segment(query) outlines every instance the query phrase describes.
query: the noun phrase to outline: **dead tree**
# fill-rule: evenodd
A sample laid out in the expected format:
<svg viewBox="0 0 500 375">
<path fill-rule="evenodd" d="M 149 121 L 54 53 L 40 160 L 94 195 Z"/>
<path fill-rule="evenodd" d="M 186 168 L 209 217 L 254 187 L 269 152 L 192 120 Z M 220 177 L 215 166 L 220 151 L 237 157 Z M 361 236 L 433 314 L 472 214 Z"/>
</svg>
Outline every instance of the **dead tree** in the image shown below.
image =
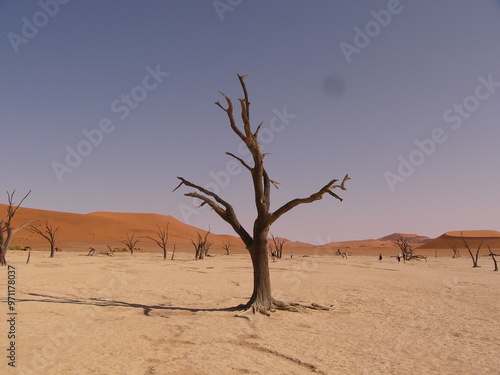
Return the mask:
<svg viewBox="0 0 500 375">
<path fill-rule="evenodd" d="M 158 224 L 157 227 L 156 236 L 159 238 L 154 238 L 149 236 L 145 236 L 145 238 L 147 238 L 155 242 L 163 251 L 163 260 L 167 260 L 167 245 L 169 234 L 169 229 L 168 231 L 169 223 L 168 221 L 164 228 L 161 228 Z"/>
<path fill-rule="evenodd" d="M 22 224 L 18 227 L 13 227 L 12 221 L 14 218 L 17 211 L 23 202 L 28 196 L 31 192 L 31 190 L 22 198 L 20 202 L 17 206 L 13 203 L 13 199 L 15 194 L 15 190 L 11 193 L 7 192 L 8 200 L 6 216 L 0 220 L 0 266 L 4 266 L 7 265 L 6 254 L 12 238 L 15 233 L 29 225 L 33 221 L 31 220 L 26 222 Z"/>
<path fill-rule="evenodd" d="M 223 242 L 222 245 L 222 246 L 226 252 L 226 255 L 229 255 L 230 253 L 230 251 L 229 251 L 232 246 L 231 242 L 229 241 L 231 240 L 227 240 L 227 242 Z"/>
<path fill-rule="evenodd" d="M 244 97 L 239 99 L 241 110 L 242 129 L 238 126 L 234 117 L 233 103 L 229 97 L 221 93 L 226 103 L 224 107 L 218 100 L 215 104 L 225 112 L 232 130 L 245 144 L 251 155 L 253 165 L 232 153 L 225 153 L 236 160 L 251 174 L 257 216 L 254 222 L 252 231 L 248 232 L 240 222 L 231 204 L 224 200 L 217 194 L 187 180 L 182 177 L 177 177 L 181 181 L 174 191 L 183 185 L 195 190 L 184 195 L 201 200 L 201 206 L 208 205 L 225 221 L 229 224 L 240 237 L 249 252 L 253 267 L 253 292 L 247 304 L 238 306 L 254 313 L 259 312 L 267 315 L 275 308 L 287 310 L 297 310 L 296 304 L 286 303 L 277 300 L 272 297 L 269 269 L 268 250 L 268 235 L 272 224 L 284 214 L 301 204 L 311 203 L 321 199 L 326 194 L 343 201 L 333 190 L 337 189 L 346 190 L 345 184 L 349 179 L 347 174 L 340 183 L 336 178 L 330 181 L 316 192 L 304 198 L 294 198 L 272 212 L 271 207 L 271 185 L 277 188 L 278 184 L 270 178 L 264 166 L 265 155 L 261 151 L 258 136 L 263 122 L 253 131 L 250 120 L 250 103 L 246 86 L 244 80 L 245 76 L 238 76 Z M 310 305 L 314 308 L 321 308 L 316 306 Z"/>
<path fill-rule="evenodd" d="M 172 261 L 174 258 L 174 257 L 176 249 L 176 244 L 174 243 L 172 254 L 171 259 Z"/>
<path fill-rule="evenodd" d="M 55 228 L 45 220 L 45 228 L 41 229 L 33 225 L 31 225 L 26 229 L 33 233 L 40 235 L 48 241 L 50 245 L 50 258 L 54 257 L 56 249 L 57 249 L 55 245 L 58 238 L 56 234 L 60 228 L 60 227 Z"/>
<path fill-rule="evenodd" d="M 488 244 L 489 254 L 489 255 L 492 259 L 494 263 L 494 271 L 498 271 L 498 266 L 497 261 L 495 257 L 496 256 L 500 256 L 499 254 L 494 254 L 491 249 L 489 245 Z"/>
<path fill-rule="evenodd" d="M 473 254 L 468 244 L 463 235 L 463 232 L 461 232 L 461 236 L 462 240 L 470 255 L 472 259 L 473 263 L 473 268 L 478 267 L 478 262 L 479 252 L 482 245 L 483 241 L 481 241 L 477 249 L 475 257 Z"/>
<path fill-rule="evenodd" d="M 402 253 L 403 259 L 404 261 L 409 260 L 411 260 L 414 256 L 414 248 L 412 243 L 411 242 L 407 237 L 402 234 L 398 234 L 398 238 L 396 242 Z"/>
<path fill-rule="evenodd" d="M 284 245 L 287 241 L 285 238 L 275 237 L 272 233 L 271 235 L 272 239 L 275 249 L 277 258 L 280 259 L 282 258 L 283 247 Z"/>
<path fill-rule="evenodd" d="M 96 251 L 93 247 L 89 247 L 88 251 L 89 249 L 89 251 L 87 255 L 88 256 L 92 256 L 97 255 L 96 252 Z"/>
<path fill-rule="evenodd" d="M 118 242 L 122 243 L 128 248 L 132 256 L 134 253 L 134 249 L 136 248 L 136 244 L 140 241 L 141 237 L 139 237 L 135 238 L 135 233 L 133 233 L 131 237 L 128 233 L 127 231 L 126 236 L 128 237 L 124 240 Z"/>
<path fill-rule="evenodd" d="M 452 258 L 460 258 L 460 253 L 457 245 L 455 244 L 450 244 L 451 247 L 453 251 L 453 255 Z"/>
<path fill-rule="evenodd" d="M 31 254 L 31 250 L 28 250 L 28 254 L 26 262 L 26 264 L 29 264 Z"/>
<path fill-rule="evenodd" d="M 209 242 L 208 237 L 210 233 L 210 229 L 206 233 L 204 237 L 202 237 L 199 232 L 198 234 L 198 238 L 196 244 L 192 239 L 191 241 L 193 245 L 195 248 L 195 260 L 200 260 L 207 256 L 210 248 L 213 244 L 214 243 L 210 241 Z"/>
</svg>

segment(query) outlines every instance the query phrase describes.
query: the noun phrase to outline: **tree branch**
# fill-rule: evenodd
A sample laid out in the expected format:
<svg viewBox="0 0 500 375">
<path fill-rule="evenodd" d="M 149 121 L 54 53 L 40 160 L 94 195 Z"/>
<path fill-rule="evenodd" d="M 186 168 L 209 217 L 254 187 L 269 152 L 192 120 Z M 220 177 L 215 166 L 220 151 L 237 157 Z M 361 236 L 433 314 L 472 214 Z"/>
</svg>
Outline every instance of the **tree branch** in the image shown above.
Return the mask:
<svg viewBox="0 0 500 375">
<path fill-rule="evenodd" d="M 245 168 L 251 172 L 252 172 L 252 168 L 242 159 L 229 152 L 226 152 L 226 155 L 228 155 L 234 158 L 240 162 Z"/>
<path fill-rule="evenodd" d="M 192 183 L 181 177 L 178 177 L 182 182 L 176 189 L 183 184 L 199 191 L 206 195 L 203 195 L 197 192 L 193 192 L 184 194 L 186 196 L 197 198 L 203 201 L 202 205 L 207 204 L 225 221 L 230 224 L 243 241 L 248 248 L 252 242 L 252 238 L 240 223 L 231 205 L 216 194 L 198 185 Z M 218 203 L 215 203 L 210 197 L 211 197 Z M 223 209 L 220 205 L 224 207 Z"/>
<path fill-rule="evenodd" d="M 345 182 L 350 179 L 347 174 L 342 181 L 341 185 L 334 185 L 338 181 L 335 179 L 331 181 L 321 189 L 317 192 L 313 194 L 306 198 L 300 198 L 294 199 L 285 204 L 271 214 L 270 219 L 270 225 L 275 221 L 281 216 L 295 207 L 301 204 L 310 203 L 322 199 L 323 195 L 327 193 L 342 201 L 340 197 L 331 191 L 333 189 L 340 188 L 345 191 Z"/>
<path fill-rule="evenodd" d="M 228 106 L 227 109 L 222 106 L 219 101 L 215 102 L 215 104 L 221 108 L 227 114 L 232 130 L 243 140 L 245 140 L 245 136 L 238 128 L 235 121 L 233 113 L 233 107 L 231 99 L 228 96 L 221 92 L 219 92 L 226 100 Z"/>
</svg>

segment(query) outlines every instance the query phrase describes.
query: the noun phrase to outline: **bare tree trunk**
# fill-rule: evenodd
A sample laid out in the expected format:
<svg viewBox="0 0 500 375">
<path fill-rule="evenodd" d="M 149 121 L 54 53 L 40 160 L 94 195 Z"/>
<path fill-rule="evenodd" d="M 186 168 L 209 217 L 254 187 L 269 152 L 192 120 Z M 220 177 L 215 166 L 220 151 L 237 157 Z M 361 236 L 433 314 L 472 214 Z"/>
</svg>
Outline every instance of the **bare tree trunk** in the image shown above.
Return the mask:
<svg viewBox="0 0 500 375">
<path fill-rule="evenodd" d="M 54 244 L 51 244 L 51 248 L 50 255 L 49 257 L 52 258 L 54 258 L 55 253 L 55 249 Z"/>
<path fill-rule="evenodd" d="M 498 270 L 498 266 L 497 261 L 495 257 L 496 256 L 498 255 L 496 254 L 494 254 L 491 249 L 489 245 L 488 244 L 489 253 L 491 254 L 489 254 L 492 259 L 494 263 L 494 271 L 497 272 Z"/>
<path fill-rule="evenodd" d="M 247 304 L 248 307 L 253 306 L 255 311 L 266 311 L 271 308 L 273 301 L 271 290 L 271 285 L 270 281 L 268 249 L 267 235 L 263 233 L 258 239 L 254 239 L 253 243 L 249 250 L 250 252 L 253 268 L 254 279 L 253 292 L 251 297 Z"/>
<path fill-rule="evenodd" d="M 478 264 L 478 258 L 480 249 L 482 245 L 483 241 L 479 244 L 475 257 L 474 256 L 468 244 L 463 235 L 463 232 L 461 232 L 461 236 L 464 244 L 468 251 L 472 259 L 473 263 L 473 268 L 480 267 Z"/>
<path fill-rule="evenodd" d="M 173 248 L 172 257 L 171 255 L 171 260 L 175 259 L 174 258 L 176 248 L 176 244 L 174 244 Z"/>
</svg>

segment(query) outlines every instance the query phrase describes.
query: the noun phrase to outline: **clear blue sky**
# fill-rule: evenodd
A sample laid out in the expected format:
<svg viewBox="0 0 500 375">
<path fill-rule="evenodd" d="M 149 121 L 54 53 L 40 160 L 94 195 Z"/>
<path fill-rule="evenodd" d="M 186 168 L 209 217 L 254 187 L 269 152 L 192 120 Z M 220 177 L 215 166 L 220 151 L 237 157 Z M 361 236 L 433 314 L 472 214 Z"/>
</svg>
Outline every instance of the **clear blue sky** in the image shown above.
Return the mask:
<svg viewBox="0 0 500 375">
<path fill-rule="evenodd" d="M 99 2 L 51 0 L 34 1 L 0 0 L 0 192 L 0 202 L 6 202 L 6 190 L 18 189 L 19 195 L 32 188 L 26 207 L 81 213 L 97 211 L 147 212 L 169 214 L 192 225 L 219 233 L 231 233 L 231 228 L 206 207 L 188 217 L 180 211 L 194 206 L 191 199 L 183 196 L 188 189 L 172 193 L 179 175 L 203 186 L 227 175 L 227 150 L 243 157 L 237 137 L 231 132 L 224 113 L 214 105 L 221 90 L 234 99 L 241 96 L 236 74 L 246 74 L 254 126 L 264 120 L 267 169 L 272 179 L 281 183 L 280 190 L 273 190 L 272 205 L 274 209 L 292 198 L 310 195 L 334 177 L 352 176 L 342 203 L 330 197 L 295 209 L 280 219 L 271 230 L 276 235 L 317 244 L 326 241 L 374 238 L 398 231 L 435 237 L 451 229 L 500 229 L 500 1 L 451 0 L 349 1 L 134 1 L 130 0 Z M 243 171 L 219 182 L 220 196 L 233 203 L 242 222 L 250 228 L 255 213 L 249 176 Z M 94 146 L 83 134 L 93 136 Z"/>
</svg>

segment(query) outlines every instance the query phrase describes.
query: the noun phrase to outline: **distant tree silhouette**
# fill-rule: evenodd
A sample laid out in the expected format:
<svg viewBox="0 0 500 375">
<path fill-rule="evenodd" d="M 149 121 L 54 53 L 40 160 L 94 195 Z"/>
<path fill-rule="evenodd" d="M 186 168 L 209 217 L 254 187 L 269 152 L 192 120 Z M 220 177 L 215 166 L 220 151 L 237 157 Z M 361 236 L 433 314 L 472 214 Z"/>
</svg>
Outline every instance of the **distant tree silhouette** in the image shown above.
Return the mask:
<svg viewBox="0 0 500 375">
<path fill-rule="evenodd" d="M 224 242 L 223 241 L 222 246 L 226 252 L 226 255 L 229 255 L 230 253 L 230 251 L 229 251 L 232 246 L 231 242 L 229 241 L 231 240 L 228 240 Z"/>
<path fill-rule="evenodd" d="M 30 220 L 24 223 L 17 227 L 14 227 L 12 222 L 18 210 L 21 205 L 31 192 L 31 190 L 21 199 L 20 203 L 16 206 L 13 202 L 15 190 L 11 193 L 7 192 L 8 200 L 6 216 L 0 220 L 0 266 L 4 266 L 7 265 L 6 254 L 12 238 L 15 233 L 29 225 L 33 220 Z"/>
<path fill-rule="evenodd" d="M 454 244 L 450 244 L 451 247 L 453 251 L 453 255 L 452 258 L 458 258 L 460 257 L 460 253 L 458 247 L 458 245 Z"/>
<path fill-rule="evenodd" d="M 39 235 L 46 239 L 50 245 L 50 258 L 54 257 L 56 249 L 56 242 L 58 238 L 56 234 L 61 227 L 54 228 L 46 219 L 45 221 L 45 228 L 40 229 L 34 225 L 30 225 L 27 229 L 31 232 Z"/>
<path fill-rule="evenodd" d="M 135 237 L 135 233 L 134 233 L 130 236 L 127 231 L 126 235 L 126 239 L 118 242 L 122 243 L 128 248 L 132 255 L 134 254 L 134 249 L 136 248 L 136 244 L 139 242 L 141 237 Z"/>
<path fill-rule="evenodd" d="M 497 254 L 493 253 L 489 245 L 487 246 L 489 250 L 489 255 L 492 259 L 494 263 L 494 271 L 498 271 L 498 266 L 497 261 L 495 257 L 496 256 L 500 256 Z"/>
<path fill-rule="evenodd" d="M 471 256 L 473 263 L 473 268 L 477 267 L 481 267 L 478 264 L 478 260 L 480 249 L 482 245 L 483 241 L 481 241 L 477 249 L 475 256 L 473 254 L 470 248 L 468 243 L 465 239 L 463 235 L 463 230 L 461 233 L 461 237 L 464 244 L 468 251 L 470 256 Z"/>
<path fill-rule="evenodd" d="M 155 242 L 163 251 L 163 260 L 167 260 L 167 246 L 169 234 L 169 222 L 167 222 L 167 224 L 163 228 L 158 225 L 157 224 L 157 229 L 156 234 L 157 238 L 154 238 L 149 236 L 145 236 L 145 238 L 147 238 Z"/>
<path fill-rule="evenodd" d="M 209 242 L 208 237 L 210 233 L 210 228 L 208 232 L 206 232 L 205 236 L 201 236 L 199 232 L 198 235 L 197 242 L 191 241 L 195 249 L 195 259 L 198 260 L 204 259 L 208 254 L 208 252 L 210 248 L 213 244 L 214 243 L 210 241 Z"/>
<path fill-rule="evenodd" d="M 402 253 L 403 259 L 404 261 L 412 259 L 414 251 L 414 247 L 410 240 L 407 236 L 398 233 L 398 238 L 396 242 Z"/>
<path fill-rule="evenodd" d="M 275 237 L 272 233 L 271 235 L 272 239 L 275 249 L 277 258 L 280 259 L 282 258 L 283 248 L 284 245 L 287 241 L 287 239 L 278 237 Z"/>
</svg>

